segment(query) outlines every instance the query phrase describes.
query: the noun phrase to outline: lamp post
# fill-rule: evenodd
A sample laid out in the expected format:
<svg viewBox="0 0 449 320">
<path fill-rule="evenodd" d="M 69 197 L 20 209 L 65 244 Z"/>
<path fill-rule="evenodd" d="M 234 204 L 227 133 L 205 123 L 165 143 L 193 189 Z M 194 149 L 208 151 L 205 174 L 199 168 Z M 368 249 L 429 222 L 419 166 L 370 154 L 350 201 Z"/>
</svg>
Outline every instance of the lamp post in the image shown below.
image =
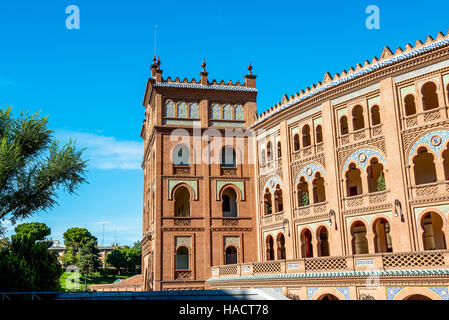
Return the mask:
<svg viewBox="0 0 449 320">
<path fill-rule="evenodd" d="M 399 208 L 399 213 L 401 217 L 401 222 L 404 222 L 405 220 L 405 218 L 403 214 L 402 205 L 400 201 L 401 200 L 396 199 L 394 202 L 395 212 L 395 217 L 399 216 L 398 215 L 398 210 Z"/>
<path fill-rule="evenodd" d="M 282 223 L 283 232 L 285 233 L 285 224 L 287 224 L 288 230 L 288 234 L 289 238 L 290 236 L 289 220 L 286 218 L 285 218 Z"/>
<path fill-rule="evenodd" d="M 335 211 L 334 210 L 330 210 L 329 215 L 329 225 L 332 226 L 332 217 L 334 217 L 334 222 L 335 230 L 337 230 L 338 229 L 337 224 Z"/>
</svg>

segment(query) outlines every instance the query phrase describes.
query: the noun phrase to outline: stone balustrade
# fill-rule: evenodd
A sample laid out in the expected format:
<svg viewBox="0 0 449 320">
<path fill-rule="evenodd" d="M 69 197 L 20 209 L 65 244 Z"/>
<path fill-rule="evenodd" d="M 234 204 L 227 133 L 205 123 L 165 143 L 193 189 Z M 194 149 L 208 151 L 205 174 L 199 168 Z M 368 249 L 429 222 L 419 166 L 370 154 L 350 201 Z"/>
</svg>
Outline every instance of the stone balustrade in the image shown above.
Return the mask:
<svg viewBox="0 0 449 320">
<path fill-rule="evenodd" d="M 387 190 L 381 191 L 369 193 L 365 193 L 360 195 L 348 197 L 343 199 L 344 210 L 349 210 L 360 207 L 368 207 L 384 203 L 391 202 L 390 196 L 390 192 Z"/>
<path fill-rule="evenodd" d="M 359 255 L 306 258 L 291 260 L 280 260 L 229 265 L 212 267 L 212 278 L 217 278 L 231 276 L 250 276 L 262 274 L 314 273 L 343 272 L 372 271 L 402 270 L 421 269 L 449 269 L 449 250 L 434 250 L 432 251 L 390 253 L 363 254 Z"/>
<path fill-rule="evenodd" d="M 409 187 L 411 190 L 411 195 L 414 199 L 418 198 L 433 197 L 431 196 L 442 195 L 448 195 L 449 191 L 449 181 L 440 181 L 442 182 L 437 182 L 418 185 L 413 185 Z"/>
</svg>

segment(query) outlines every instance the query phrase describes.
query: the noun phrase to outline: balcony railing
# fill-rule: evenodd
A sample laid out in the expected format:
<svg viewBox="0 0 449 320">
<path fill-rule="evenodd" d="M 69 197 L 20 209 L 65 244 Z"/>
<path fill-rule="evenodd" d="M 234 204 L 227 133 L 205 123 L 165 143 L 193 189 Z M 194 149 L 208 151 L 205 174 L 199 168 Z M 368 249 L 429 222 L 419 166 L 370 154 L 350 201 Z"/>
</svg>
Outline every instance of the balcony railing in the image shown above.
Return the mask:
<svg viewBox="0 0 449 320">
<path fill-rule="evenodd" d="M 306 206 L 296 207 L 295 210 L 294 216 L 295 218 L 299 218 L 310 215 L 311 214 L 321 214 L 326 212 L 327 210 L 327 202 L 322 202 L 318 203 L 312 204 Z"/>
<path fill-rule="evenodd" d="M 448 195 L 449 193 L 449 181 L 440 181 L 442 182 L 437 182 L 418 185 L 413 185 L 409 187 L 411 190 L 411 194 L 412 198 L 416 199 L 417 198 L 423 198 L 431 196 L 442 195 Z"/>
<path fill-rule="evenodd" d="M 174 174 L 177 175 L 190 175 L 191 169 L 191 167 L 189 166 L 174 166 L 173 169 Z"/>
<path fill-rule="evenodd" d="M 378 124 L 373 126 L 369 128 L 363 128 L 349 133 L 338 137 L 339 146 L 342 146 L 354 143 L 372 138 L 379 136 L 383 134 L 382 124 Z"/>
<path fill-rule="evenodd" d="M 435 250 L 431 251 L 390 253 L 382 253 L 344 256 L 326 257 L 307 258 L 291 260 L 283 260 L 249 263 L 212 267 L 212 278 L 216 278 L 230 276 L 248 276 L 260 274 L 277 274 L 300 273 L 347 272 L 351 272 L 368 270 L 371 271 L 419 269 L 449 269 L 449 250 Z"/>
<path fill-rule="evenodd" d="M 424 125 L 430 122 L 440 121 L 447 118 L 445 114 L 446 106 L 445 108 L 444 106 L 439 108 L 428 110 L 408 116 L 406 116 L 402 118 L 403 126 L 404 128 L 408 128 L 420 125 Z"/>
<path fill-rule="evenodd" d="M 280 212 L 278 212 L 263 216 L 262 219 L 262 224 L 265 225 L 276 223 L 283 220 L 284 218 L 284 212 L 282 211 Z"/>
<path fill-rule="evenodd" d="M 348 210 L 360 207 L 368 207 L 374 205 L 378 205 L 378 204 L 390 202 L 390 194 L 389 189 L 385 191 L 381 191 L 369 193 L 362 194 L 360 195 L 343 198 L 344 208 L 346 210 Z"/>
<path fill-rule="evenodd" d="M 224 176 L 236 176 L 237 174 L 237 167 L 229 167 L 223 166 L 219 169 L 221 169 L 221 175 Z"/>
</svg>

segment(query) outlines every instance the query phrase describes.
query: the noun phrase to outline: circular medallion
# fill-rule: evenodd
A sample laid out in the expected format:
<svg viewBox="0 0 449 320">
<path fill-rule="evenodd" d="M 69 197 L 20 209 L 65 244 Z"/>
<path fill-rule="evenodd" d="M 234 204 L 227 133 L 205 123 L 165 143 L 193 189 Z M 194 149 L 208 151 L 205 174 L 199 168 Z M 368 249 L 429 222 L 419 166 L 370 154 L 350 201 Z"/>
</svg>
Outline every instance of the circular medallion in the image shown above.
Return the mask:
<svg viewBox="0 0 449 320">
<path fill-rule="evenodd" d="M 432 136 L 430 140 L 431 140 L 431 144 L 434 146 L 437 146 L 441 144 L 442 140 L 440 136 L 434 135 L 436 136 Z"/>
<path fill-rule="evenodd" d="M 358 157 L 358 160 L 363 163 L 364 162 L 366 161 L 366 157 L 365 153 L 360 153 Z"/>
<path fill-rule="evenodd" d="M 308 176 L 311 176 L 313 172 L 312 168 L 308 168 L 306 172 Z"/>
</svg>

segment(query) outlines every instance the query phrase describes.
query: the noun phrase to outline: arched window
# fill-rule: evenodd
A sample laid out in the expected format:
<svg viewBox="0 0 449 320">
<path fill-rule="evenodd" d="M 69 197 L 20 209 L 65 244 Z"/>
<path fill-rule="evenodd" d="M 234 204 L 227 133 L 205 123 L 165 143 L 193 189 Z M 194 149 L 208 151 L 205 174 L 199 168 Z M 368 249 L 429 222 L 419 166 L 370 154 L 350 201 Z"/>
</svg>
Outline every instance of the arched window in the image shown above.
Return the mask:
<svg viewBox="0 0 449 320">
<path fill-rule="evenodd" d="M 282 142 L 278 141 L 277 146 L 277 157 L 280 158 L 282 157 L 282 154 L 281 143 Z"/>
<path fill-rule="evenodd" d="M 189 111 L 190 118 L 197 119 L 199 116 L 198 105 L 196 103 L 192 103 L 190 106 L 190 113 Z"/>
<path fill-rule="evenodd" d="M 224 167 L 236 167 L 236 155 L 235 151 L 232 147 L 228 146 L 226 146 L 221 149 L 221 166 Z"/>
<path fill-rule="evenodd" d="M 421 225 L 424 231 L 423 234 L 423 242 L 424 250 L 439 250 L 446 249 L 446 242 L 444 233 L 442 229 L 443 225 L 443 221 L 437 213 L 433 212 L 429 212 L 424 215 L 421 219 Z"/>
<path fill-rule="evenodd" d="M 309 229 L 307 229 L 302 232 L 301 240 L 302 244 L 302 257 L 304 258 L 313 257 L 312 237 L 312 235 Z"/>
<path fill-rule="evenodd" d="M 369 253 L 368 245 L 368 241 L 366 235 L 367 232 L 365 224 L 359 221 L 358 221 L 353 224 L 351 228 L 352 240 L 352 244 L 353 254 L 365 254 Z"/>
<path fill-rule="evenodd" d="M 372 124 L 373 126 L 378 125 L 382 122 L 381 121 L 379 107 L 378 105 L 375 105 L 371 107 L 371 118 Z"/>
<path fill-rule="evenodd" d="M 315 178 L 312 182 L 313 188 L 313 193 L 314 203 L 318 203 L 326 201 L 325 188 L 324 183 L 324 179 L 325 178 L 321 177 L 320 171 L 315 174 Z"/>
<path fill-rule="evenodd" d="M 189 148 L 184 144 L 179 144 L 174 147 L 173 152 L 173 164 L 176 166 L 189 166 L 190 164 L 190 157 Z"/>
<path fill-rule="evenodd" d="M 268 161 L 272 161 L 273 159 L 273 154 L 272 145 L 270 141 L 267 144 L 267 157 Z"/>
<path fill-rule="evenodd" d="M 237 262 L 237 249 L 233 246 L 228 246 L 225 251 L 225 263 L 226 265 L 231 264 L 236 264 Z"/>
<path fill-rule="evenodd" d="M 428 83 L 424 84 L 421 90 L 423 97 L 423 110 L 425 111 L 437 108 L 439 107 L 438 96 L 436 91 L 437 89 L 435 83 L 431 82 L 426 82 Z"/>
<path fill-rule="evenodd" d="M 317 235 L 318 233 L 318 256 L 330 256 L 330 252 L 329 245 L 328 237 L 329 237 L 327 228 L 323 227 L 322 227 L 318 230 Z"/>
<path fill-rule="evenodd" d="M 276 185 L 276 189 L 274 193 L 275 205 L 275 211 L 278 212 L 282 212 L 283 210 L 283 199 L 282 190 L 280 187 L 280 185 Z"/>
<path fill-rule="evenodd" d="M 178 104 L 177 109 L 177 117 L 180 118 L 187 118 L 187 107 L 185 103 L 183 102 L 182 102 Z"/>
<path fill-rule="evenodd" d="M 443 157 L 443 164 L 445 176 L 445 180 L 449 180 L 449 142 L 447 146 L 446 145 L 446 150 L 444 151 L 442 155 Z"/>
<path fill-rule="evenodd" d="M 272 201 L 271 194 L 268 188 L 265 190 L 264 199 L 264 211 L 265 215 L 268 215 L 272 213 Z"/>
<path fill-rule="evenodd" d="M 222 196 L 222 213 L 223 217 L 237 217 L 238 215 L 237 202 L 237 195 L 233 188 L 232 187 L 228 187 L 223 191 Z"/>
<path fill-rule="evenodd" d="M 174 118 L 175 116 L 175 112 L 174 103 L 171 101 L 167 101 L 165 105 L 165 116 L 169 118 Z"/>
<path fill-rule="evenodd" d="M 340 129 L 341 135 L 345 135 L 348 134 L 349 131 L 348 126 L 347 118 L 346 116 L 342 116 L 340 119 Z"/>
<path fill-rule="evenodd" d="M 264 165 L 266 164 L 266 158 L 265 151 L 263 148 L 261 151 L 261 164 Z"/>
<path fill-rule="evenodd" d="M 378 253 L 393 252 L 392 244 L 392 240 L 390 235 L 391 229 L 390 231 L 390 226 L 387 220 L 383 218 L 380 218 L 375 221 L 373 226 L 374 230 L 375 237 L 374 238 L 375 252 Z"/>
<path fill-rule="evenodd" d="M 297 186 L 298 204 L 300 206 L 306 206 L 310 204 L 310 200 L 308 186 L 308 182 L 303 178 L 305 177 L 302 177 L 301 176 L 300 181 Z"/>
<path fill-rule="evenodd" d="M 361 171 L 357 168 L 356 167 L 354 163 L 351 163 L 348 168 L 345 175 L 346 180 L 347 194 L 349 197 L 359 195 L 363 193 L 362 186 L 361 175 Z"/>
<path fill-rule="evenodd" d="M 190 215 L 190 193 L 189 191 L 186 187 L 182 186 L 178 188 L 177 188 L 174 195 L 175 203 L 175 217 L 189 217 Z"/>
<path fill-rule="evenodd" d="M 315 130 L 316 130 L 316 143 L 318 144 L 322 142 L 323 142 L 322 130 L 322 126 L 320 125 L 318 125 Z"/>
<path fill-rule="evenodd" d="M 244 120 L 243 109 L 241 105 L 237 105 L 235 108 L 235 120 Z"/>
<path fill-rule="evenodd" d="M 283 234 L 281 232 L 277 237 L 277 259 L 280 260 L 285 260 L 286 258 L 285 239 Z"/>
<path fill-rule="evenodd" d="M 411 93 L 404 98 L 405 112 L 406 116 L 408 116 L 416 114 L 416 109 L 415 98 Z"/>
<path fill-rule="evenodd" d="M 363 107 L 360 105 L 358 105 L 354 107 L 352 111 L 352 115 L 353 127 L 354 131 L 362 129 L 365 127 L 363 111 Z"/>
<path fill-rule="evenodd" d="M 266 239 L 266 259 L 267 261 L 274 260 L 274 250 L 273 245 L 274 247 L 274 242 L 272 236 L 268 235 Z"/>
<path fill-rule="evenodd" d="M 310 128 L 309 125 L 305 125 L 302 129 L 302 143 L 304 148 L 310 146 L 311 144 Z"/>
<path fill-rule="evenodd" d="M 223 119 L 226 120 L 232 120 L 232 114 L 233 116 L 232 107 L 228 104 L 226 104 L 223 110 Z"/>
<path fill-rule="evenodd" d="M 294 136 L 294 151 L 298 151 L 300 149 L 300 145 L 299 136 L 300 135 L 296 134 Z"/>
<path fill-rule="evenodd" d="M 189 268 L 189 252 L 188 248 L 184 246 L 180 246 L 176 251 L 176 270 L 188 270 Z"/>
<path fill-rule="evenodd" d="M 414 167 L 415 180 L 415 184 L 417 185 L 436 182 L 437 178 L 436 174 L 436 170 L 434 162 L 434 156 L 427 151 L 426 147 L 422 147 L 418 149 L 417 154 L 413 159 Z"/>
<path fill-rule="evenodd" d="M 367 175 L 369 192 L 371 193 L 372 192 L 385 191 L 386 187 L 385 177 L 384 175 L 383 168 L 383 164 L 379 163 L 377 158 L 372 158 L 370 162 L 370 164 L 367 168 Z"/>
<path fill-rule="evenodd" d="M 219 105 L 217 104 L 213 104 L 212 107 L 212 112 L 211 110 L 212 115 L 212 119 L 217 120 L 222 118 L 221 113 L 221 109 Z"/>
</svg>

